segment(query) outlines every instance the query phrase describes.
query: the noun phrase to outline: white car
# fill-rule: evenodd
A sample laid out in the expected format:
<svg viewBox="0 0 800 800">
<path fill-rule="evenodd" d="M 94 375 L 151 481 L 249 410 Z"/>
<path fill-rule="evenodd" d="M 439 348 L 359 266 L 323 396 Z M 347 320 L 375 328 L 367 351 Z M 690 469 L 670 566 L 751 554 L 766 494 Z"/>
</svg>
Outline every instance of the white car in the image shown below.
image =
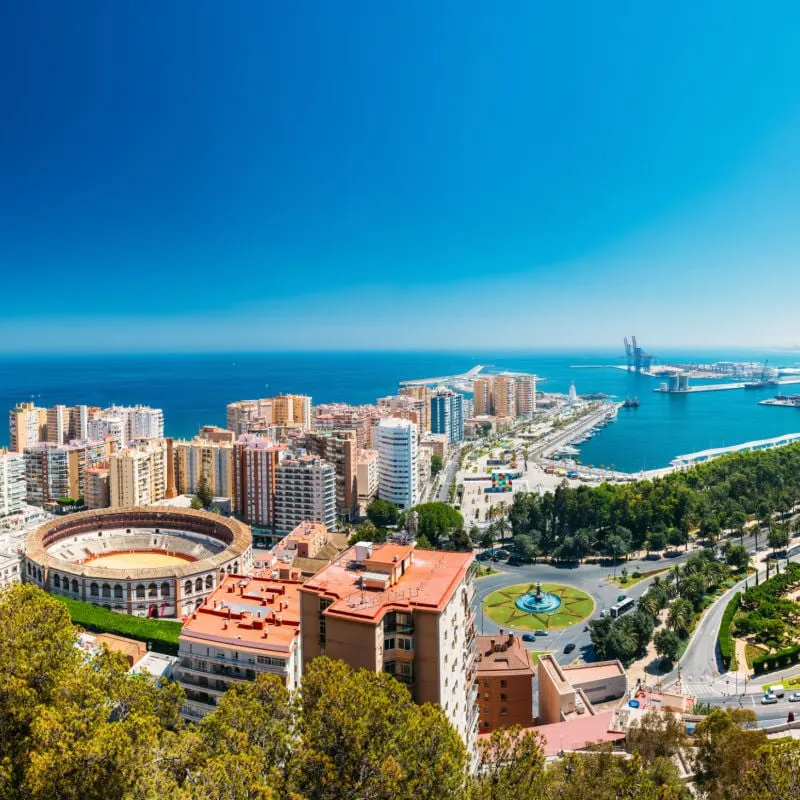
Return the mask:
<svg viewBox="0 0 800 800">
<path fill-rule="evenodd" d="M 761 702 L 762 705 L 777 704 L 778 700 L 776 696 L 770 693 L 767 693 L 762 697 Z"/>
<path fill-rule="evenodd" d="M 790 694 L 788 698 L 789 702 L 800 702 L 800 692 L 795 692 L 791 694 Z"/>
</svg>

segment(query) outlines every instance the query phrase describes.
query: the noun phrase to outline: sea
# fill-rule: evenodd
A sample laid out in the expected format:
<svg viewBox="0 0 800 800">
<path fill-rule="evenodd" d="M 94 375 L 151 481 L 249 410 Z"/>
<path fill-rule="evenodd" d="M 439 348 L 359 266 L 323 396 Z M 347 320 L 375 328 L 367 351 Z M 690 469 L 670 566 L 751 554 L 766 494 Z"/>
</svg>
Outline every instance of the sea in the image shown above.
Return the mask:
<svg viewBox="0 0 800 800">
<path fill-rule="evenodd" d="M 615 369 L 625 361 L 612 350 L 483 352 L 307 352 L 43 357 L 0 356 L 0 413 L 21 401 L 32 400 L 40 406 L 84 404 L 99 406 L 137 403 L 163 408 L 167 436 L 192 437 L 203 424 L 225 425 L 225 405 L 231 401 L 288 392 L 312 395 L 312 402 L 372 403 L 378 397 L 396 393 L 399 381 L 464 373 L 479 363 L 491 371 L 507 370 L 536 373 L 541 379 L 539 388 L 546 392 L 567 392 L 574 381 L 578 394 L 603 393 L 617 398 L 638 397 L 639 408 L 619 411 L 618 419 L 581 447 L 580 462 L 632 472 L 667 466 L 677 455 L 800 431 L 800 409 L 762 406 L 757 401 L 773 396 L 777 389 L 737 390 L 680 395 L 656 394 L 660 379 Z M 768 361 L 771 367 L 798 367 L 799 352 L 677 352 L 659 353 L 659 362 Z M 0 447 L 8 444 L 8 426 L 0 423 Z M 785 388 L 786 393 L 800 392 L 800 385 Z"/>
</svg>

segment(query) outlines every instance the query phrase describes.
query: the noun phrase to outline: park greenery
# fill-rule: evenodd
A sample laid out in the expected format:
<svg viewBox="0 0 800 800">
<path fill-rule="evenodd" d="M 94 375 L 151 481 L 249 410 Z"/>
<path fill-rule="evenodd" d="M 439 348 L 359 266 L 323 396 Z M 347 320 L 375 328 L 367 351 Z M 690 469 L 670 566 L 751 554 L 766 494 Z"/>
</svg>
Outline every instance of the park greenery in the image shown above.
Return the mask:
<svg viewBox="0 0 800 800">
<path fill-rule="evenodd" d="M 738 604 L 729 603 L 720 630 L 720 648 L 724 662 L 736 648 L 732 635 L 745 639 L 748 645 L 759 648 L 760 653 L 750 660 L 751 667 L 758 673 L 800 662 L 800 602 L 790 597 L 800 586 L 800 564 L 788 563 L 783 572 L 747 589 L 739 598 Z"/>
<path fill-rule="evenodd" d="M 608 616 L 590 622 L 590 634 L 595 653 L 600 660 L 619 659 L 625 666 L 646 655 L 648 645 L 653 641 L 656 651 L 666 662 L 674 662 L 684 647 L 700 614 L 733 580 L 731 566 L 717 558 L 713 550 L 706 549 L 690 557 L 683 565 L 677 564 L 664 575 L 656 575 L 647 591 L 639 600 L 634 611 L 615 619 Z M 663 616 L 665 627 L 654 636 L 656 628 L 660 626 Z"/>
<path fill-rule="evenodd" d="M 695 531 L 708 542 L 715 542 L 726 529 L 741 539 L 751 531 L 757 538 L 766 527 L 770 547 L 777 551 L 786 546 L 792 533 L 798 533 L 797 522 L 791 529 L 788 517 L 800 500 L 800 444 L 785 447 L 724 456 L 686 471 L 674 472 L 662 477 L 623 484 L 603 484 L 597 487 L 559 485 L 552 493 L 516 493 L 508 511 L 508 525 L 517 549 L 533 557 L 545 556 L 561 561 L 578 561 L 590 556 L 599 556 L 615 559 L 634 551 L 657 551 L 684 546 Z"/>
<path fill-rule="evenodd" d="M 131 615 L 114 612 L 96 605 L 57 595 L 52 598 L 67 607 L 72 623 L 92 632 L 107 633 L 126 637 L 147 643 L 155 651 L 170 655 L 177 655 L 181 623 L 174 621 L 142 618 Z"/>
<path fill-rule="evenodd" d="M 471 768 L 466 748 L 438 705 L 414 703 L 406 687 L 387 674 L 352 670 L 341 661 L 319 658 L 307 667 L 300 690 L 290 694 L 276 675 L 260 674 L 256 681 L 237 683 L 220 698 L 217 710 L 195 725 L 183 722 L 178 713 L 185 696 L 180 686 L 130 674 L 125 656 L 105 651 L 94 657 L 75 647 L 75 633 L 65 605 L 30 585 L 18 585 L 0 594 L 0 669 L 4 678 L 0 699 L 0 796 L 5 800 L 190 800 L 556 800 L 610 799 L 655 800 L 790 798 L 800 794 L 796 764 L 800 754 L 800 743 L 789 740 L 770 743 L 753 725 L 752 712 L 714 710 L 699 724 L 693 741 L 686 740 L 682 727 L 668 717 L 645 716 L 631 731 L 626 759 L 602 747 L 547 763 L 536 730 L 498 729 L 478 744 L 477 768 Z M 680 780 L 673 758 L 681 754 L 697 773 L 696 794 Z"/>
<path fill-rule="evenodd" d="M 410 514 L 416 512 L 416 536 L 417 546 L 424 550 L 431 548 L 469 552 L 473 549 L 473 542 L 464 530 L 464 521 L 462 515 L 449 504 L 441 502 L 432 502 L 421 504 L 401 513 L 396 505 L 380 500 L 374 500 L 367 508 L 367 521 L 357 526 L 350 538 L 350 542 L 367 541 L 378 543 L 385 542 L 391 534 L 389 526 L 405 529 L 412 528 Z"/>
<path fill-rule="evenodd" d="M 530 630 L 542 629 L 551 630 L 574 625 L 583 621 L 594 611 L 594 602 L 590 596 L 575 587 L 551 583 L 541 584 L 541 589 L 560 598 L 561 604 L 554 612 L 544 613 L 533 613 L 519 609 L 515 603 L 519 597 L 535 591 L 537 586 L 528 583 L 503 587 L 490 594 L 483 602 L 484 613 L 498 624 L 512 626 L 519 629 Z"/>
</svg>

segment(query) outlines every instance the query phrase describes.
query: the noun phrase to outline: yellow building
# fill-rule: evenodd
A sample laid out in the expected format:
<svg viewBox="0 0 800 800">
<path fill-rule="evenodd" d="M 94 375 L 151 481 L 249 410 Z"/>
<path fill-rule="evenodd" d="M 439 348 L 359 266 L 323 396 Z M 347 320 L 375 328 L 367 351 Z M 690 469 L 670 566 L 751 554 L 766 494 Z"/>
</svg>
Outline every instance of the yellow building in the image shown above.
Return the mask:
<svg viewBox="0 0 800 800">
<path fill-rule="evenodd" d="M 22 452 L 27 448 L 40 442 L 47 441 L 47 409 L 37 407 L 31 402 L 19 404 L 9 412 L 9 450 L 17 452 Z"/>
<path fill-rule="evenodd" d="M 138 506 L 150 505 L 164 499 L 166 494 L 166 443 L 162 440 L 150 440 L 134 447 L 122 450 L 112 454 L 109 459 L 110 471 L 109 481 L 110 495 L 110 506 L 114 508 L 121 507 L 128 508 Z"/>
<path fill-rule="evenodd" d="M 173 442 L 174 473 L 177 492 L 181 494 L 195 494 L 201 476 L 205 476 L 211 491 L 215 497 L 227 497 L 233 499 L 234 494 L 233 483 L 233 445 L 215 442 L 200 438 L 196 438 L 190 441 L 180 440 Z"/>
</svg>

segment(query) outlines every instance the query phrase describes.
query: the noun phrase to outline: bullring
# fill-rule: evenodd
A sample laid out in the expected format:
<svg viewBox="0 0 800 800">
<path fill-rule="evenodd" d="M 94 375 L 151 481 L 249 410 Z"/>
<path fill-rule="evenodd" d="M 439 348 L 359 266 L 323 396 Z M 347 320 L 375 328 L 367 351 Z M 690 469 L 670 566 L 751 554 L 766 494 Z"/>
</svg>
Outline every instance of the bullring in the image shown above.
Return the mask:
<svg viewBox="0 0 800 800">
<path fill-rule="evenodd" d="M 200 510 L 147 507 L 101 509 L 60 517 L 45 524 L 30 535 L 26 544 L 24 578 L 49 592 L 93 603 L 115 611 L 139 616 L 186 617 L 194 611 L 226 575 L 247 573 L 252 567 L 252 536 L 248 526 L 236 520 Z"/>
</svg>

